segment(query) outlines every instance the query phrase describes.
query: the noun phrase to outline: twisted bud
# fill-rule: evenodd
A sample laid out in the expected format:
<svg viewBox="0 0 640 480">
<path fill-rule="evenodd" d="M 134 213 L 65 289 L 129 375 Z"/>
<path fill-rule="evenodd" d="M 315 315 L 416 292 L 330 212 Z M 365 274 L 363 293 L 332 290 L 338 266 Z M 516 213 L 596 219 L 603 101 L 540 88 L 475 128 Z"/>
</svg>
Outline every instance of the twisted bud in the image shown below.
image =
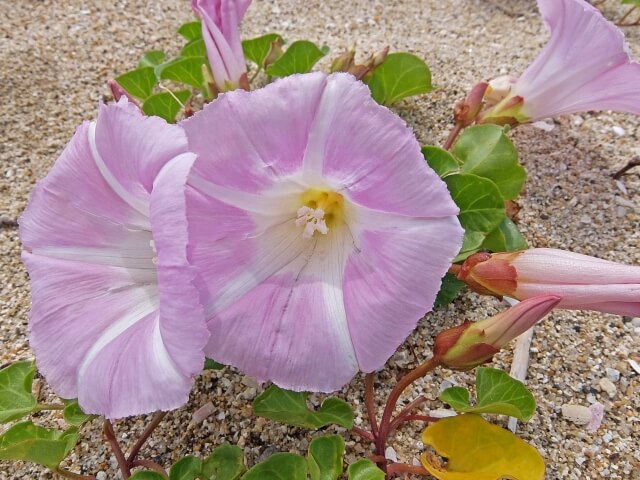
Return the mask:
<svg viewBox="0 0 640 480">
<path fill-rule="evenodd" d="M 490 361 L 495 354 L 519 335 L 525 332 L 546 316 L 561 301 L 560 297 L 553 295 L 545 295 L 526 300 L 490 318 L 476 322 L 465 322 L 461 325 L 442 332 L 435 339 L 434 355 L 442 364 L 454 369 L 467 370 Z"/>
</svg>

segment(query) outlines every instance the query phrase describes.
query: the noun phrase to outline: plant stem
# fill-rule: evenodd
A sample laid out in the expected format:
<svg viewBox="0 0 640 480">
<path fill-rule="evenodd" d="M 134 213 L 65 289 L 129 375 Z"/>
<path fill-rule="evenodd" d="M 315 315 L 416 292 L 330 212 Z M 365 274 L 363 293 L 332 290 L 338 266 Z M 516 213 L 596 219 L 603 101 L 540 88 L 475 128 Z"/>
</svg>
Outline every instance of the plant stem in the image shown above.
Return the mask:
<svg viewBox="0 0 640 480">
<path fill-rule="evenodd" d="M 423 395 L 421 395 L 411 402 L 403 409 L 400 412 L 397 416 L 398 417 L 404 416 L 408 414 L 416 408 L 427 401 L 427 398 Z"/>
<path fill-rule="evenodd" d="M 456 123 L 453 129 L 450 133 L 443 147 L 444 150 L 450 150 L 454 143 L 457 138 L 464 128 L 462 124 L 458 122 L 459 123 Z"/>
<path fill-rule="evenodd" d="M 103 424 L 104 434 L 107 439 L 116 458 L 124 480 L 128 480 L 131 475 L 129 464 L 126 459 L 122 450 L 116 438 L 111 422 L 107 419 L 105 419 Z"/>
<path fill-rule="evenodd" d="M 169 476 L 167 475 L 166 471 L 162 466 L 152 460 L 141 459 L 135 460 L 131 462 L 131 467 L 140 466 L 147 468 L 156 472 L 163 476 L 164 479 L 169 480 Z"/>
<path fill-rule="evenodd" d="M 372 372 L 366 375 L 365 380 L 365 406 L 367 411 L 369 422 L 371 426 L 372 432 L 374 439 L 378 436 L 378 426 L 376 417 L 374 397 L 374 389 L 375 373 Z"/>
<path fill-rule="evenodd" d="M 262 68 L 263 67 L 259 66 L 249 80 L 250 83 L 254 81 L 258 75 L 262 70 Z"/>
<path fill-rule="evenodd" d="M 375 442 L 375 438 L 373 434 L 370 432 L 358 427 L 355 426 L 351 428 L 352 432 L 364 438 L 373 442 Z"/>
<path fill-rule="evenodd" d="M 96 476 L 90 476 L 78 474 L 70 471 L 58 466 L 52 471 L 55 473 L 66 478 L 81 480 L 96 480 Z"/>
<path fill-rule="evenodd" d="M 132 449 L 127 458 L 127 463 L 132 463 L 136 458 L 139 452 L 147 440 L 163 419 L 166 416 L 167 412 L 156 412 L 153 417 L 151 421 L 147 426 L 132 448 Z"/>
<path fill-rule="evenodd" d="M 628 18 L 628 16 L 638 7 L 636 6 L 632 6 L 617 23 L 618 26 L 624 26 L 623 21 Z"/>
<path fill-rule="evenodd" d="M 421 475 L 429 475 L 429 472 L 421 466 L 416 466 L 398 463 L 394 463 L 388 466 L 388 474 L 390 475 L 404 473 L 411 473 Z"/>
<path fill-rule="evenodd" d="M 50 410 L 64 410 L 65 406 L 60 404 L 37 404 L 35 408 L 34 407 L 34 412 L 38 412 Z"/>
<path fill-rule="evenodd" d="M 423 363 L 400 379 L 389 395 L 380 424 L 378 434 L 376 441 L 376 451 L 378 455 L 384 456 L 387 438 L 391 430 L 391 418 L 399 398 L 406 388 L 418 379 L 422 377 L 439 365 L 439 360 L 434 357 Z"/>
<path fill-rule="evenodd" d="M 634 159 L 636 160 L 629 161 L 627 165 L 626 166 L 622 168 L 613 175 L 611 176 L 616 180 L 620 178 L 629 170 L 637 166 L 640 166 L 640 159 Z"/>
</svg>

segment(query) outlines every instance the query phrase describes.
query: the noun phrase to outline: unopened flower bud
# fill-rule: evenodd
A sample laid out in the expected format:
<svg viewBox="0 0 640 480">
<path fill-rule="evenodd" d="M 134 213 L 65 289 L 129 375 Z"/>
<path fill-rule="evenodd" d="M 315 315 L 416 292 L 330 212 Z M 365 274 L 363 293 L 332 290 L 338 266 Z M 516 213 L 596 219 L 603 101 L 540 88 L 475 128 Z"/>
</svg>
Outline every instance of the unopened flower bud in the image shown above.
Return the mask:
<svg viewBox="0 0 640 480">
<path fill-rule="evenodd" d="M 283 41 L 281 38 L 279 38 L 271 42 L 270 48 L 268 53 L 263 62 L 263 69 L 270 65 L 276 62 L 284 53 L 282 49 Z"/>
<path fill-rule="evenodd" d="M 136 106 L 136 107 L 141 108 L 137 102 L 115 79 L 111 79 L 107 82 L 113 97 L 117 103 L 123 96 L 127 98 L 129 102 Z"/>
<path fill-rule="evenodd" d="M 457 278 L 465 282 L 476 292 L 500 297 L 507 296 L 521 300 L 543 295 L 559 295 L 562 299 L 558 308 L 592 310 L 628 316 L 640 316 L 640 266 L 624 265 L 584 255 L 556 249 L 539 248 L 521 251 L 491 254 L 487 253 L 474 254 L 466 260 L 457 273 Z"/>
<path fill-rule="evenodd" d="M 434 355 L 442 364 L 455 369 L 466 370 L 487 362 L 502 348 L 518 336 L 528 330 L 548 314 L 561 301 L 560 297 L 552 295 L 545 295 L 526 300 L 490 318 L 476 322 L 466 322 L 458 326 L 440 333 L 435 339 Z"/>
<path fill-rule="evenodd" d="M 355 44 L 339 56 L 333 60 L 330 70 L 332 72 L 347 72 L 353 65 L 356 51 L 355 48 Z"/>
<path fill-rule="evenodd" d="M 456 123 L 466 127 L 474 123 L 483 106 L 483 100 L 485 92 L 489 85 L 485 82 L 480 82 L 473 87 L 465 99 L 457 104 L 454 111 L 454 118 Z"/>
</svg>

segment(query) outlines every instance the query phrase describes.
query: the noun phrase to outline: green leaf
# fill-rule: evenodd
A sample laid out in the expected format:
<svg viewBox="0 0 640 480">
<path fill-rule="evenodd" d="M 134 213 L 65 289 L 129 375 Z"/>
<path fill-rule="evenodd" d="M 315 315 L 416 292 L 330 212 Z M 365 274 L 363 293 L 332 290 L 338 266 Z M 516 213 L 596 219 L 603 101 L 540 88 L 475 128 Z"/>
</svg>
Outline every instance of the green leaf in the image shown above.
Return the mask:
<svg viewBox="0 0 640 480">
<path fill-rule="evenodd" d="M 186 456 L 178 461 L 171 467 L 169 475 L 170 480 L 195 480 L 201 473 L 203 465 L 202 461 L 200 459 L 193 456 Z"/>
<path fill-rule="evenodd" d="M 190 42 L 196 39 L 202 38 L 202 29 L 200 21 L 193 21 L 191 22 L 185 23 L 178 28 L 177 32 L 182 36 L 188 41 Z"/>
<path fill-rule="evenodd" d="M 76 444 L 78 437 L 78 431 L 75 426 L 63 432 L 36 426 L 30 420 L 13 426 L 0 436 L 0 460 L 21 460 L 36 463 L 53 469 L 64 459 L 67 454 Z"/>
<path fill-rule="evenodd" d="M 264 461 L 255 465 L 242 478 L 242 480 L 306 480 L 307 476 L 307 469 L 305 459 L 299 455 L 288 453 L 276 453 Z"/>
<path fill-rule="evenodd" d="M 640 0 L 622 0 L 622 4 L 626 4 L 640 6 Z"/>
<path fill-rule="evenodd" d="M 528 248 L 528 244 L 514 223 L 509 218 L 505 218 L 498 227 L 488 234 L 480 248 L 494 252 L 499 252 L 523 250 Z"/>
<path fill-rule="evenodd" d="M 197 39 L 190 42 L 181 49 L 180 56 L 183 57 L 199 57 L 204 59 L 207 56 L 206 47 L 202 39 Z"/>
<path fill-rule="evenodd" d="M 308 73 L 312 68 L 328 51 L 327 47 L 319 48 L 313 43 L 305 40 L 301 40 L 292 43 L 281 57 L 275 62 L 266 68 L 266 73 L 271 76 L 282 77 L 288 76 L 297 73 Z"/>
<path fill-rule="evenodd" d="M 497 186 L 505 200 L 514 200 L 519 194 L 526 178 L 526 172 L 519 162 L 517 150 L 505 133 L 504 128 L 496 125 L 477 125 L 466 129 L 457 140 L 453 147 L 452 152 L 461 162 L 461 173 L 469 173 L 492 180 Z"/>
<path fill-rule="evenodd" d="M 69 424 L 73 426 L 80 426 L 86 422 L 97 417 L 94 415 L 89 415 L 84 413 L 79 406 L 77 400 L 64 400 L 64 405 L 63 416 L 65 421 Z"/>
<path fill-rule="evenodd" d="M 463 244 L 459 253 L 454 259 L 453 263 L 461 262 L 462 261 L 472 254 L 476 252 L 481 248 L 484 241 L 487 235 L 486 233 L 474 231 L 469 229 L 465 229 L 463 240 Z"/>
<path fill-rule="evenodd" d="M 449 404 L 459 412 L 477 413 L 498 414 L 511 416 L 527 422 L 534 414 L 536 406 L 534 397 L 526 388 L 523 383 L 513 378 L 505 372 L 493 368 L 481 367 L 476 370 L 476 387 L 477 401 L 475 406 L 469 406 L 469 393 L 462 387 L 452 387 L 445 390 L 440 394 L 440 399 Z"/>
<path fill-rule="evenodd" d="M 271 33 L 259 37 L 243 41 L 242 46 L 245 57 L 255 63 L 260 67 L 264 67 L 264 62 L 268 55 L 271 49 L 272 42 L 277 41 L 283 42 L 282 38 L 279 34 Z"/>
<path fill-rule="evenodd" d="M 367 459 L 363 459 L 351 464 L 348 468 L 348 480 L 385 480 L 385 474 L 371 461 Z"/>
<path fill-rule="evenodd" d="M 183 105 L 189 98 L 191 94 L 187 89 L 171 93 L 167 92 L 160 92 L 149 97 L 144 103 L 142 107 L 145 114 L 150 115 L 155 115 L 160 117 L 171 123 L 174 122 L 177 115 Z"/>
<path fill-rule="evenodd" d="M 160 78 L 184 83 L 201 89 L 204 81 L 202 71 L 202 65 L 207 61 L 201 57 L 190 57 L 188 58 L 179 58 L 163 66 L 160 74 Z"/>
<path fill-rule="evenodd" d="M 343 457 L 345 449 L 345 444 L 343 438 L 338 435 L 333 435 L 315 438 L 310 444 L 307 457 L 308 469 L 311 480 L 337 480 L 342 472 L 343 468 Z"/>
<path fill-rule="evenodd" d="M 444 178 L 453 199 L 460 209 L 459 219 L 464 229 L 487 234 L 499 225 L 506 216 L 503 199 L 496 185 L 490 180 L 471 174 L 454 174 Z"/>
<path fill-rule="evenodd" d="M 272 385 L 254 400 L 253 407 L 256 415 L 288 424 L 304 428 L 317 429 L 330 424 L 336 424 L 348 429 L 352 428 L 354 415 L 351 406 L 342 400 L 334 397 L 326 398 L 316 412 L 309 409 L 306 402 L 309 393 L 288 391 Z"/>
<path fill-rule="evenodd" d="M 206 357 L 205 362 L 203 369 L 206 370 L 220 370 L 224 368 L 226 366 L 223 364 L 219 363 L 212 359 Z"/>
<path fill-rule="evenodd" d="M 457 279 L 454 275 L 447 273 L 444 277 L 439 291 L 434 304 L 434 308 L 440 308 L 447 305 L 453 301 L 465 284 Z"/>
<path fill-rule="evenodd" d="M 459 172 L 460 165 L 455 157 L 447 151 L 436 146 L 422 146 L 422 152 L 429 165 L 440 177 L 444 177 L 450 174 Z"/>
<path fill-rule="evenodd" d="M 201 480 L 236 480 L 244 472 L 245 468 L 243 458 L 244 456 L 241 448 L 234 445 L 221 445 L 213 450 L 210 456 L 203 462 Z"/>
<path fill-rule="evenodd" d="M 142 68 L 143 67 L 156 67 L 160 65 L 164 62 L 166 57 L 165 52 L 158 50 L 152 50 L 154 51 L 149 51 L 144 54 L 142 58 L 138 63 L 138 67 Z"/>
<path fill-rule="evenodd" d="M 426 93 L 432 90 L 431 73 L 425 62 L 413 54 L 401 52 L 387 55 L 383 63 L 374 70 L 372 75 L 368 82 L 373 97 L 379 104 L 389 105 L 407 97 Z"/>
<path fill-rule="evenodd" d="M 439 396 L 440 400 L 448 404 L 456 410 L 456 411 L 463 412 L 470 408 L 469 403 L 470 393 L 466 388 L 462 387 L 457 387 L 453 386 L 455 387 L 450 387 L 442 391 Z"/>
<path fill-rule="evenodd" d="M 145 470 L 143 471 L 138 471 L 133 474 L 130 478 L 130 480 L 166 480 L 160 473 L 153 471 Z"/>
<path fill-rule="evenodd" d="M 131 95 L 142 100 L 146 99 L 150 96 L 153 89 L 157 82 L 157 78 L 153 67 L 141 67 L 119 76 L 115 79 L 118 83 L 123 88 Z"/>
<path fill-rule="evenodd" d="M 37 405 L 37 401 L 32 392 L 32 384 L 36 369 L 34 362 L 30 361 L 23 361 L 11 364 L 0 371 L 0 423 L 5 423 L 22 417 L 32 412 Z"/>
</svg>

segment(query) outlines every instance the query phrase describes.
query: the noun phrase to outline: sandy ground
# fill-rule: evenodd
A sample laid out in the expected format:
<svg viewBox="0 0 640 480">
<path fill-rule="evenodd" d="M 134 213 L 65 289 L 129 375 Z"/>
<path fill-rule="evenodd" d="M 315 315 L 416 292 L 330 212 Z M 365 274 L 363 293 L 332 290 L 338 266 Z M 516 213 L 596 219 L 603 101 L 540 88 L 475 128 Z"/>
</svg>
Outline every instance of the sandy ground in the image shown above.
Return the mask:
<svg viewBox="0 0 640 480">
<path fill-rule="evenodd" d="M 183 41 L 174 32 L 179 23 L 191 19 L 187 1 L 118 0 L 93 2 L 85 0 L 1 0 L 0 5 L 0 99 L 1 146 L 0 151 L 0 338 L 0 364 L 31 357 L 27 342 L 28 278 L 19 258 L 20 248 L 17 229 L 10 224 L 21 214 L 34 183 L 45 175 L 82 119 L 93 119 L 99 100 L 109 100 L 106 80 L 133 67 L 146 49 L 163 48 L 174 55 Z M 334 53 L 355 42 L 363 55 L 386 45 L 418 54 L 429 62 L 438 88 L 430 94 L 401 103 L 395 108 L 414 128 L 421 143 L 441 144 L 451 126 L 449 113 L 455 101 L 477 80 L 523 69 L 544 43 L 546 35 L 533 0 L 439 0 L 351 1 L 255 0 L 243 27 L 246 39 L 275 30 L 291 40 L 306 38 L 329 45 Z M 611 315 L 556 311 L 536 331 L 528 383 L 539 403 L 536 417 L 519 428 L 521 436 L 535 445 L 546 459 L 549 479 L 640 479 L 640 380 L 626 361 L 639 358 L 640 322 Z M 564 248 L 628 263 L 640 264 L 640 179 L 638 171 L 616 184 L 609 175 L 639 153 L 640 120 L 630 115 L 602 113 L 563 118 L 550 133 L 526 126 L 513 134 L 530 177 L 521 200 L 520 226 L 531 245 Z M 201 375 L 188 405 L 170 415 L 151 441 L 148 455 L 166 466 L 187 453 L 206 455 L 214 446 L 226 441 L 243 445 L 249 464 L 278 450 L 305 451 L 311 434 L 252 417 L 250 403 L 260 388 L 233 370 Z M 502 309 L 500 303 L 467 293 L 446 309 L 429 315 L 379 376 L 378 390 L 381 399 L 398 374 L 414 363 L 413 351 L 421 358 L 427 357 L 434 333 L 463 319 L 478 319 Z M 102 478 L 118 478 L 113 458 L 100 441 L 100 424 L 96 422 L 84 427 L 85 440 L 71 454 L 70 463 Z M 599 400 L 607 410 L 601 429 L 592 434 L 562 418 L 560 407 L 567 403 L 587 405 Z M 422 393 L 435 398 L 442 381 L 467 383 L 471 376 L 442 370 L 418 383 L 407 399 Z M 402 462 L 419 456 L 419 425 L 400 431 L 392 442 Z M 0 462 L 0 479 L 52 478 L 44 470 L 24 464 Z M 361 407 L 362 377 L 358 377 L 340 393 L 358 406 L 357 423 L 366 424 Z M 189 422 L 194 409 L 211 400 L 217 411 L 202 425 Z M 142 418 L 116 424 L 122 441 L 143 427 Z M 344 431 L 348 444 L 348 462 L 370 451 Z M 599 387 L 609 368 L 621 373 L 610 395 Z M 640 58 L 640 28 L 627 30 L 631 50 Z M 622 12 L 613 0 L 604 2 L 610 17 Z M 507 369 L 511 352 L 502 352 L 496 364 Z M 61 426 L 60 417 L 43 415 L 38 421 Z M 612 127 L 621 127 L 624 132 L 620 137 Z M 441 406 L 433 401 L 428 408 Z"/>
</svg>

